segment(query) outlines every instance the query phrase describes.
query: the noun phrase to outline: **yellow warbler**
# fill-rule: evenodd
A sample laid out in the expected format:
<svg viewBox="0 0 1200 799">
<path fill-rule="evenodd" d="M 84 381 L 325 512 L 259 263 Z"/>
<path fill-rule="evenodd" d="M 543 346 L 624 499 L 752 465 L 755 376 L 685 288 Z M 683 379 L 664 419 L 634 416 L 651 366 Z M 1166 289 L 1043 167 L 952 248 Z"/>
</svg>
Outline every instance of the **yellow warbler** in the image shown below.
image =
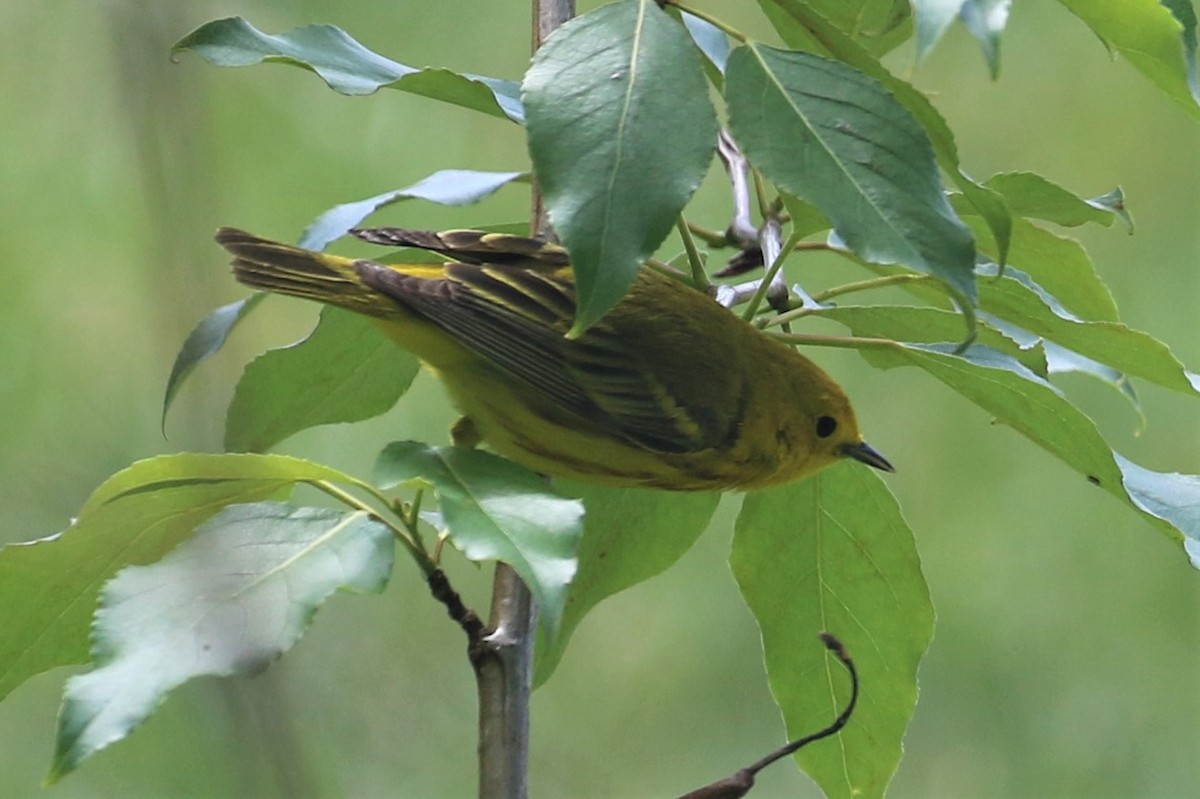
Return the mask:
<svg viewBox="0 0 1200 799">
<path fill-rule="evenodd" d="M 540 472 L 603 484 L 685 490 L 760 488 L 804 477 L 846 456 L 891 472 L 888 461 L 862 441 L 851 405 L 838 385 L 806 357 L 756 330 L 704 294 L 658 273 L 642 269 L 624 300 L 578 338 L 566 339 L 576 308 L 575 278 L 565 249 L 528 238 L 463 230 L 438 233 L 387 228 L 355 232 L 367 241 L 435 250 L 454 260 L 438 265 L 390 265 L 329 255 L 263 239 L 240 230 L 222 228 L 215 239 L 232 254 L 235 277 L 249 286 L 331 304 L 373 316 L 390 337 L 420 358 L 441 379 L 464 418 L 456 428 L 458 437 L 486 441 L 495 451 Z"/>
</svg>

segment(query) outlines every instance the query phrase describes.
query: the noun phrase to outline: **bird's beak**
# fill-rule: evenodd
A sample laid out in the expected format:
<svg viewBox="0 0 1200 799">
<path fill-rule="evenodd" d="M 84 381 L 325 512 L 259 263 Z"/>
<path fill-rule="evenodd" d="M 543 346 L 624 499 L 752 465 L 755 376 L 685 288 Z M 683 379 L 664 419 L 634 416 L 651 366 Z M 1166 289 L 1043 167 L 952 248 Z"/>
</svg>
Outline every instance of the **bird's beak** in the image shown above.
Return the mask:
<svg viewBox="0 0 1200 799">
<path fill-rule="evenodd" d="M 844 455 L 886 472 L 894 472 L 895 470 L 891 463 L 881 454 L 864 442 L 858 442 L 845 445 L 842 451 Z"/>
</svg>

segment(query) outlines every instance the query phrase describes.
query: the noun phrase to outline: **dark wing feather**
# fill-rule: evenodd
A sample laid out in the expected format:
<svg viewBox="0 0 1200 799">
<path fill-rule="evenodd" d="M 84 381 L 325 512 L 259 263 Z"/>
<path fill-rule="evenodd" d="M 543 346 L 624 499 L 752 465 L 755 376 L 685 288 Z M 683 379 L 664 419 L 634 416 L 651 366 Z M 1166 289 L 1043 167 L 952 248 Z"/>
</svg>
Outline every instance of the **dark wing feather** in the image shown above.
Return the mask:
<svg viewBox="0 0 1200 799">
<path fill-rule="evenodd" d="M 465 263 L 484 264 L 499 264 L 535 269 L 555 269 L 568 265 L 569 259 L 567 251 L 560 246 L 532 238 L 467 229 L 436 231 L 385 227 L 350 230 L 352 234 L 366 242 L 401 247 L 414 247 L 438 252 Z"/>
<path fill-rule="evenodd" d="M 586 418 L 594 407 L 581 387 L 571 377 L 566 369 L 565 340 L 561 331 L 552 326 L 555 318 L 545 305 L 532 302 L 498 302 L 496 298 L 506 284 L 486 274 L 503 268 L 454 263 L 446 265 L 443 279 L 432 279 L 412 275 L 369 261 L 359 261 L 354 265 L 365 283 L 394 298 L 444 329 L 456 339 L 492 363 L 543 393 L 556 404 Z M 562 289 L 546 280 L 538 287 L 543 294 Z M 541 275 L 512 270 L 538 280 L 544 279 Z"/>
<path fill-rule="evenodd" d="M 699 421 L 638 356 L 636 348 L 645 342 L 625 340 L 621 332 L 602 320 L 577 339 L 564 338 L 575 314 L 575 287 L 569 277 L 532 270 L 493 265 L 446 264 L 443 278 L 435 279 L 407 274 L 381 264 L 362 260 L 354 265 L 364 282 L 394 298 L 436 324 L 490 362 L 523 382 L 535 394 L 591 424 L 616 431 L 628 440 L 653 451 L 683 453 L 714 446 L 726 438 L 728 430 Z"/>
<path fill-rule="evenodd" d="M 573 343 L 570 369 L 591 399 L 619 424 L 625 435 L 655 450 L 670 452 L 688 452 L 715 446 L 724 438 L 698 423 L 684 403 L 640 357 L 640 348 L 654 345 L 643 339 L 626 337 L 600 323 Z M 696 353 L 681 352 L 677 354 L 680 359 L 696 357 Z"/>
</svg>

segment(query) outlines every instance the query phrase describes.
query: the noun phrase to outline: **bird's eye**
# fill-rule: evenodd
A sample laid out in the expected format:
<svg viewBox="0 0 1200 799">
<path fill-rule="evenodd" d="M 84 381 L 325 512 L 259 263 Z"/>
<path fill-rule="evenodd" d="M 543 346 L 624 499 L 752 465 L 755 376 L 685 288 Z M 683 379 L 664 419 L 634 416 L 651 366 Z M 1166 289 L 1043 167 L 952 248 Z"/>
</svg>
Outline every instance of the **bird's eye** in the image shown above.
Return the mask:
<svg viewBox="0 0 1200 799">
<path fill-rule="evenodd" d="M 837 430 L 837 420 L 830 416 L 822 416 L 817 419 L 816 426 L 816 432 L 818 437 L 824 439 L 832 435 Z"/>
</svg>

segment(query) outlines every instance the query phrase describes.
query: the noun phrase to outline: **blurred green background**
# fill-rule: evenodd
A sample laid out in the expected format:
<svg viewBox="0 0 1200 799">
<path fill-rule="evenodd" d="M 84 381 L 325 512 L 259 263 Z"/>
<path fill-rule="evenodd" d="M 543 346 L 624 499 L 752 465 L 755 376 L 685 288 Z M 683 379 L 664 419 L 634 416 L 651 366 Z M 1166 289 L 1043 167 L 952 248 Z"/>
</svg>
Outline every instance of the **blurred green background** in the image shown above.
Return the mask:
<svg viewBox="0 0 1200 799">
<path fill-rule="evenodd" d="M 439 168 L 524 169 L 527 161 L 517 126 L 391 91 L 363 99 L 336 96 L 311 74 L 277 66 L 218 71 L 191 55 L 170 61 L 170 44 L 210 18 L 239 14 L 270 33 L 313 22 L 333 23 L 395 60 L 518 79 L 528 56 L 528 7 L 523 0 L 452 0 L 436 3 L 341 3 L 330 0 L 74 3 L 0 3 L 0 70 L 4 288 L 0 293 L 0 503 L 8 514 L 0 541 L 28 540 L 61 530 L 97 483 L 134 460 L 165 451 L 219 449 L 224 410 L 241 367 L 259 351 L 300 337 L 314 319 L 314 309 L 294 301 L 270 301 L 185 388 L 161 437 L 160 400 L 173 355 L 192 326 L 214 306 L 242 297 L 210 235 L 222 223 L 292 240 L 326 207 L 410 184 Z M 1188 797 L 1200 783 L 1200 580 L 1176 545 L 1056 461 L 917 371 L 875 372 L 850 352 L 816 354 L 847 387 L 870 439 L 900 467 L 889 479 L 916 533 L 939 616 L 936 638 L 921 670 L 922 693 L 892 797 Z M 176 692 L 147 725 L 48 791 L 58 797 L 464 797 L 474 794 L 474 688 L 461 636 L 403 561 L 383 597 L 335 597 L 294 651 L 257 679 L 197 681 Z M 1130 324 L 1166 340 L 1186 363 L 1200 367 L 1200 128 L 1056 3 L 1016 3 L 1003 46 L 1003 77 L 991 83 L 975 43 L 957 25 L 929 59 L 914 69 L 910 48 L 892 55 L 888 65 L 929 91 L 956 131 L 965 169 L 977 176 L 1016 169 L 1037 171 L 1086 197 L 1123 185 L 1139 226 L 1132 238 L 1118 228 L 1079 231 Z M 727 500 L 713 530 L 668 574 L 604 603 L 581 627 L 556 676 L 535 696 L 531 787 L 536 797 L 656 797 L 676 795 L 742 766 L 780 743 L 783 728 L 764 684 L 756 631 L 725 565 L 735 501 Z M 1065 383 L 1123 453 L 1154 469 L 1200 473 L 1200 402 L 1140 385 L 1150 423 L 1144 433 L 1117 395 L 1081 379 Z M 364 475 L 384 442 L 409 436 L 442 442 L 453 415 L 432 379 L 420 377 L 417 391 L 384 419 L 306 432 L 281 448 Z M 58 694 L 68 669 L 34 678 L 0 705 L 0 797 L 38 796 L 50 755 Z M 527 213 L 527 190 L 512 186 L 476 208 L 394 205 L 376 221 L 411 226 L 464 226 L 521 220 Z M 811 783 L 787 763 L 765 773 L 754 797 L 818 796 Z M 724 226 L 729 209 L 719 181 L 710 179 L 692 216 L 714 227 Z M 488 574 L 452 559 L 452 577 L 476 607 L 486 604 Z M 811 287 L 857 278 L 844 265 L 816 264 L 794 275 Z M 753 3 L 704 2 L 733 21 L 756 18 Z"/>
</svg>

